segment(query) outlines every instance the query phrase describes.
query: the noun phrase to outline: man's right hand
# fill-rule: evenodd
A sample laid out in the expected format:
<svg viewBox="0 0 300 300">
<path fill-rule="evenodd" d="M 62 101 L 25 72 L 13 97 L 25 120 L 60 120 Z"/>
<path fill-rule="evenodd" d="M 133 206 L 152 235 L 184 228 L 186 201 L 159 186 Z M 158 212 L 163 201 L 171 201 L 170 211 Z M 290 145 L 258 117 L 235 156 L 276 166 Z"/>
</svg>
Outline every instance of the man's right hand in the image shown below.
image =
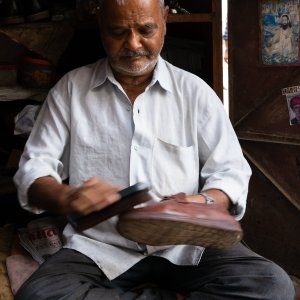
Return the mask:
<svg viewBox="0 0 300 300">
<path fill-rule="evenodd" d="M 84 215 L 88 214 L 94 211 L 98 211 L 120 199 L 119 188 L 97 177 L 92 178 L 83 183 L 80 187 L 76 188 L 69 185 L 59 183 L 53 178 L 49 176 L 39 178 L 32 184 L 28 191 L 29 201 L 30 205 L 34 206 L 47 211 L 58 214 L 63 214 L 78 213 Z"/>
</svg>

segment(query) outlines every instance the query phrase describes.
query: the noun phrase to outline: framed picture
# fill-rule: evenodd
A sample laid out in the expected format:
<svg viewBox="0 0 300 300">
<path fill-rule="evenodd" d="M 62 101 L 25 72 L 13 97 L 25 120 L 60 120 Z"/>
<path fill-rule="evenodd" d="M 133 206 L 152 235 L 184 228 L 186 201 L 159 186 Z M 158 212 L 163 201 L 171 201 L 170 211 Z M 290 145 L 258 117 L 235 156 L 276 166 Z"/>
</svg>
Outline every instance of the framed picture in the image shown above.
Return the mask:
<svg viewBox="0 0 300 300">
<path fill-rule="evenodd" d="M 262 64 L 266 66 L 291 66 L 300 65 L 299 44 L 299 10 L 300 12 L 299 0 L 260 0 L 260 51 Z"/>
<path fill-rule="evenodd" d="M 292 86 L 294 87 L 290 87 L 282 89 L 282 93 L 285 97 L 286 95 L 287 104 L 289 115 L 289 119 L 290 125 L 300 125 L 300 86 Z"/>
</svg>

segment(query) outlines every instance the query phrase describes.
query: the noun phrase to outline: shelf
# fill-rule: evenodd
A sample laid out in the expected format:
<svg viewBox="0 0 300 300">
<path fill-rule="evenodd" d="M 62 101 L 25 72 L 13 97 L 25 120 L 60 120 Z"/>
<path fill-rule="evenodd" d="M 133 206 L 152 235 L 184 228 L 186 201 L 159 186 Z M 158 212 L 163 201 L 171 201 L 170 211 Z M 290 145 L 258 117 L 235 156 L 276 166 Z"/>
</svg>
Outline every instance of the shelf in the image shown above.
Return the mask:
<svg viewBox="0 0 300 300">
<path fill-rule="evenodd" d="M 21 44 L 30 51 L 37 53 L 42 57 L 48 60 L 54 64 L 58 61 L 61 55 L 68 45 L 75 31 L 74 26 L 69 22 L 59 21 L 61 22 L 56 21 L 54 22 L 43 22 L 29 23 L 15 24 L 0 26 L 0 32 L 8 37 L 15 42 Z"/>
<path fill-rule="evenodd" d="M 34 100 L 39 102 L 43 102 L 47 95 L 48 91 L 48 89 L 31 88 L 27 88 L 17 85 L 19 86 L 0 86 L 0 102 L 5 101 L 25 100 L 28 99 Z"/>
<path fill-rule="evenodd" d="M 93 17 L 84 20 L 75 19 L 71 21 L 59 21 L 30 23 L 20 24 L 16 26 L 0 26 L 0 32 L 6 35 L 15 41 L 21 44 L 26 48 L 31 51 L 38 54 L 43 58 L 48 60 L 55 65 L 57 64 L 72 40 L 74 35 L 77 34 L 76 37 L 84 35 L 87 33 L 96 33 L 99 31 L 97 21 Z M 201 3 L 197 4 L 191 0 L 192 5 L 184 5 L 189 3 L 187 2 L 182 4 L 190 11 L 193 11 L 198 13 L 182 14 L 169 14 L 167 17 L 167 22 L 169 25 L 170 32 L 177 30 L 181 32 L 181 36 L 185 36 L 184 30 L 196 31 L 192 39 L 196 40 L 206 39 L 208 44 L 212 47 L 211 59 L 209 58 L 207 62 L 208 70 L 212 75 L 212 79 L 207 80 L 222 100 L 223 96 L 222 67 L 222 41 L 221 0 L 207 0 L 205 9 L 200 12 Z M 204 28 L 204 34 L 197 28 Z M 207 6 L 208 1 L 210 4 L 210 10 Z M 207 23 L 210 27 L 207 31 Z"/>
<path fill-rule="evenodd" d="M 213 20 L 213 14 L 169 14 L 167 20 L 168 23 L 191 23 L 196 22 L 194 23 L 201 22 L 212 22 Z"/>
<path fill-rule="evenodd" d="M 9 35 L 14 35 L 16 31 L 19 36 L 22 33 L 26 33 L 29 31 L 36 33 L 39 32 L 43 32 L 47 34 L 49 30 L 55 31 L 55 34 L 51 32 L 52 35 L 57 35 L 57 31 L 60 30 L 68 31 L 67 33 L 69 33 L 77 27 L 89 28 L 98 27 L 97 21 L 93 17 L 89 20 L 81 21 L 75 21 L 71 22 L 69 21 L 37 22 L 17 24 L 5 25 L 0 26 L 0 32 Z M 214 14 L 210 13 L 192 13 L 190 14 L 169 14 L 167 18 L 167 23 L 208 23 L 213 22 L 214 18 Z M 64 34 L 66 35 L 65 31 Z"/>
</svg>

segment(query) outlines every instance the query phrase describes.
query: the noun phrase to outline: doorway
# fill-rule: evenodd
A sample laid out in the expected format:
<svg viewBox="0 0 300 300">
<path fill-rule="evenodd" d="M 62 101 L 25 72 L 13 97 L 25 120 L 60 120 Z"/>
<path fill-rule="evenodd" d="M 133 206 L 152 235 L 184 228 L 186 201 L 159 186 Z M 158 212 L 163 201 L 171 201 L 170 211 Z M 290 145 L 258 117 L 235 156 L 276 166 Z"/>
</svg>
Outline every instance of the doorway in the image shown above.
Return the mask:
<svg viewBox="0 0 300 300">
<path fill-rule="evenodd" d="M 224 59 L 225 47 L 226 49 L 224 40 L 223 38 L 223 61 L 222 59 L 223 65 L 223 101 L 226 112 L 229 114 L 229 101 L 228 80 L 228 64 Z M 222 0 L 222 36 L 225 32 L 225 31 L 227 20 L 227 0 Z"/>
</svg>

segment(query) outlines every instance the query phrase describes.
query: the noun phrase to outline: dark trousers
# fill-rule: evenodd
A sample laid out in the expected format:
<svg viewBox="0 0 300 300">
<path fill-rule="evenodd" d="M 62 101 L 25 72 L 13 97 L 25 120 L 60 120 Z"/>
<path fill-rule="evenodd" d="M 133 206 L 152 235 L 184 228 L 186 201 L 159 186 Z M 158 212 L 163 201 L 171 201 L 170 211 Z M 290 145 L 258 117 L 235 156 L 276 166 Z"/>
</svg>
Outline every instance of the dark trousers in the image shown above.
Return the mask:
<svg viewBox="0 0 300 300">
<path fill-rule="evenodd" d="M 241 300 L 246 299 L 293 300 L 295 292 L 293 285 L 287 274 L 278 266 L 272 262 L 256 254 L 241 244 L 224 250 L 206 249 L 198 266 L 177 266 L 162 258 L 156 257 L 147 257 L 135 265 L 125 273 L 110 282 L 93 261 L 84 255 L 71 249 L 62 249 L 46 261 L 24 284 L 16 295 L 16 300 L 40 300 L 44 299 L 63 300 L 109 300 L 120 299 L 124 300 L 141 299 L 149 300 L 160 299 L 176 299 L 176 294 L 182 294 L 186 300 L 236 299 Z"/>
</svg>

